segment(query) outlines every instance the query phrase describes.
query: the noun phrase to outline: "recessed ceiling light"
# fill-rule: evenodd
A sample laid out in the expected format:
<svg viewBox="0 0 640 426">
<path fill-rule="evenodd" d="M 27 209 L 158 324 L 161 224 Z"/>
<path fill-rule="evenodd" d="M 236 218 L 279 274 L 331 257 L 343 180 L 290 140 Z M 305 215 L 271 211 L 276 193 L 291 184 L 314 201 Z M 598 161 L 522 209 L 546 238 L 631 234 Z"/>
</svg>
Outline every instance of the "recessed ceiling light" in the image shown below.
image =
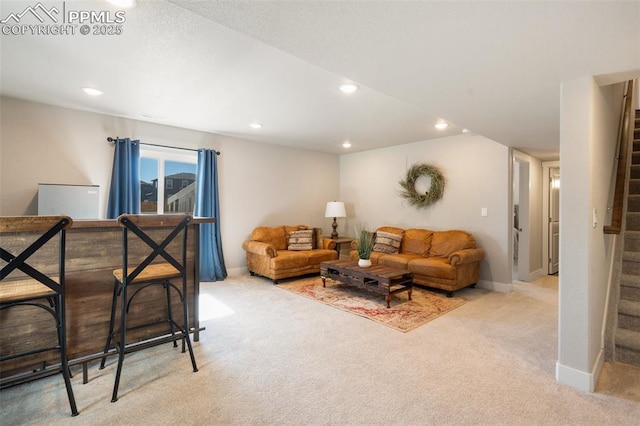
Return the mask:
<svg viewBox="0 0 640 426">
<path fill-rule="evenodd" d="M 462 133 L 469 133 L 469 129 L 465 128 L 463 128 L 462 131 Z"/>
<path fill-rule="evenodd" d="M 359 88 L 359 86 L 353 83 L 346 83 L 339 86 L 339 90 L 343 92 L 344 93 L 350 94 L 356 92 Z"/>
<path fill-rule="evenodd" d="M 341 145 L 345 148 L 350 148 L 352 146 L 350 142 L 348 141 L 346 141 Z"/>
<path fill-rule="evenodd" d="M 440 121 L 434 125 L 435 128 L 439 130 L 442 130 L 447 128 L 448 127 L 448 123 L 445 123 L 447 122 L 440 120 L 442 121 Z"/>
<path fill-rule="evenodd" d="M 107 2 L 112 4 L 118 7 L 127 8 L 132 8 L 137 6 L 137 0 L 107 0 Z"/>
<path fill-rule="evenodd" d="M 259 123 L 255 122 L 250 124 L 250 127 L 254 129 L 259 129 L 263 127 L 263 125 Z"/>
<path fill-rule="evenodd" d="M 103 92 L 97 89 L 88 87 L 82 88 L 82 90 L 87 94 L 93 96 L 98 96 L 103 94 Z"/>
</svg>

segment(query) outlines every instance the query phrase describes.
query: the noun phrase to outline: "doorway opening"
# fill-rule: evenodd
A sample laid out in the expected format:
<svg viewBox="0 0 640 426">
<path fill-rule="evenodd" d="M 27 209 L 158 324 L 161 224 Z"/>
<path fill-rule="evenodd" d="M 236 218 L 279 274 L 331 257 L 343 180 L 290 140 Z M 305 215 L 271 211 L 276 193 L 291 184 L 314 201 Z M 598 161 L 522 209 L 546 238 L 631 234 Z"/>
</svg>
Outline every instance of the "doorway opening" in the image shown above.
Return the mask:
<svg viewBox="0 0 640 426">
<path fill-rule="evenodd" d="M 560 173 L 559 168 L 551 168 L 550 173 L 549 204 L 549 257 L 548 274 L 557 274 L 559 271 L 559 203 L 560 181 Z"/>
<path fill-rule="evenodd" d="M 512 229 L 513 235 L 512 242 L 513 246 L 512 253 L 513 251 L 512 270 L 512 281 L 516 281 L 518 278 L 518 269 L 519 247 L 519 234 L 520 230 L 519 219 L 519 163 L 516 161 L 513 162 L 513 177 L 512 175 L 513 193 L 512 218 L 513 224 Z"/>
<path fill-rule="evenodd" d="M 543 211 L 545 222 L 543 229 L 543 266 L 548 275 L 557 275 L 559 271 L 559 232 L 560 228 L 559 217 L 560 183 L 560 174 L 559 161 L 551 161 L 542 163 L 543 169 L 543 181 L 546 182 L 543 186 Z"/>
</svg>

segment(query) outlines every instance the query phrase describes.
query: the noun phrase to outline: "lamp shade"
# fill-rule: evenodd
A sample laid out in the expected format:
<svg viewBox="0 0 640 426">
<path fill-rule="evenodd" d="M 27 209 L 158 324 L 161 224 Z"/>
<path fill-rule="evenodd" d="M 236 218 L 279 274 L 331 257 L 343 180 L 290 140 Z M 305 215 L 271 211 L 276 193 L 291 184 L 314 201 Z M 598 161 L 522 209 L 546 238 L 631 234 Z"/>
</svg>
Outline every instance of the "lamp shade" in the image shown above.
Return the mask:
<svg viewBox="0 0 640 426">
<path fill-rule="evenodd" d="M 327 202 L 326 207 L 325 213 L 325 217 L 331 217 L 335 218 L 342 217 L 346 217 L 346 213 L 344 203 L 337 201 Z"/>
</svg>

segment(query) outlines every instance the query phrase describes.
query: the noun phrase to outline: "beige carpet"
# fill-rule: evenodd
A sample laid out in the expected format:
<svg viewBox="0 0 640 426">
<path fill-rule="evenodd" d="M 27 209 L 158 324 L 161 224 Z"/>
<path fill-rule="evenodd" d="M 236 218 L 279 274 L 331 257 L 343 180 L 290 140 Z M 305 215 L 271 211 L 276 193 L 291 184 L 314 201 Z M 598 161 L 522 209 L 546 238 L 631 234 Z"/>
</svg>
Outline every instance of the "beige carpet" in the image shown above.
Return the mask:
<svg viewBox="0 0 640 426">
<path fill-rule="evenodd" d="M 408 292 L 402 292 L 392 296 L 390 307 L 387 309 L 384 295 L 379 294 L 340 283 L 330 279 L 326 279 L 326 288 L 322 284 L 322 279 L 317 277 L 288 281 L 281 283 L 277 287 L 329 305 L 334 307 L 369 319 L 402 332 L 408 332 L 464 304 L 467 300 L 462 297 L 447 298 L 444 294 L 415 287 L 412 292 L 412 300 L 408 300 Z"/>
<path fill-rule="evenodd" d="M 218 283 L 204 283 L 202 303 L 204 332 L 195 347 L 200 372 L 192 373 L 188 356 L 166 345 L 132 354 L 125 363 L 118 402 L 109 402 L 116 368 L 113 359 L 103 371 L 91 365 L 88 384 L 83 385 L 81 371 L 76 371 L 73 383 L 80 415 L 71 419 L 61 378 L 54 377 L 0 391 L 0 424 L 9 425 L 321 425 L 638 425 L 640 403 L 621 396 L 615 389 L 610 393 L 585 393 L 557 382 L 554 377 L 557 354 L 557 285 L 515 284 L 513 293 L 506 294 L 468 288 L 456 295 L 468 299 L 466 304 L 410 332 L 401 333 L 364 318 L 282 290 L 265 279 L 241 275 Z"/>
<path fill-rule="evenodd" d="M 604 363 L 595 391 L 601 393 L 623 398 L 640 403 L 640 367 L 633 366 L 619 363 Z"/>
</svg>

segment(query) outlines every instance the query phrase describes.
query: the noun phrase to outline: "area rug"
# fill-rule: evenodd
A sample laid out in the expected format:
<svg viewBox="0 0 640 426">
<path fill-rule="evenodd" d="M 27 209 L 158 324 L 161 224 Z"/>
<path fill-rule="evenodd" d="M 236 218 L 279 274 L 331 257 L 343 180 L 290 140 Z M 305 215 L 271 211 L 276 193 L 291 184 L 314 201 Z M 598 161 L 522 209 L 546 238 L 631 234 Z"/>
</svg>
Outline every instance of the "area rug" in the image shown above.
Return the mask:
<svg viewBox="0 0 640 426">
<path fill-rule="evenodd" d="M 320 277 L 312 277 L 278 284 L 277 287 L 295 293 L 371 320 L 403 332 L 408 332 L 466 303 L 465 299 L 459 296 L 448 298 L 441 294 L 414 287 L 411 302 L 406 292 L 402 292 L 393 296 L 391 302 L 391 307 L 387 309 L 384 295 L 379 294 L 340 283 L 327 278 L 326 288 L 322 286 L 322 281 Z"/>
</svg>

